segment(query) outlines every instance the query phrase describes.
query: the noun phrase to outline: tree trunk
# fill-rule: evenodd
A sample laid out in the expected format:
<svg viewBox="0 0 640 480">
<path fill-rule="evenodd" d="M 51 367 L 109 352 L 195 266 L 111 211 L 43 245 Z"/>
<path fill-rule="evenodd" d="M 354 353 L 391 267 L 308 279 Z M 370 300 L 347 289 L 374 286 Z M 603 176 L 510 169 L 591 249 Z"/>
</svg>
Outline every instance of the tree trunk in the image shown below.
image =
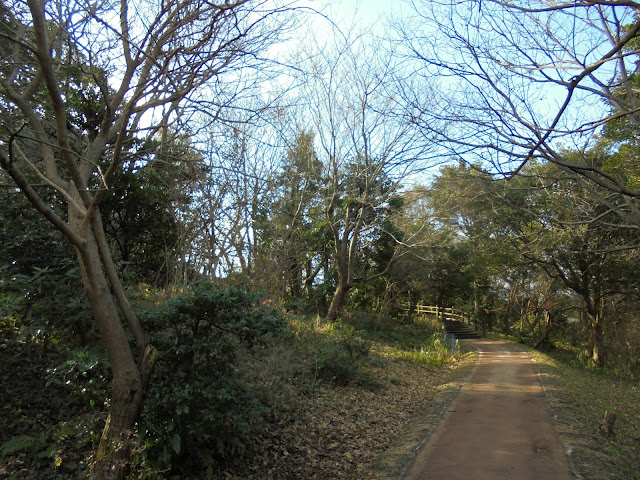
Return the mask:
<svg viewBox="0 0 640 480">
<path fill-rule="evenodd" d="M 480 296 L 478 290 L 477 284 L 474 289 L 474 309 L 476 321 L 476 330 L 478 330 L 478 321 L 480 324 L 482 338 L 486 337 L 487 331 L 488 315 L 485 309 L 482 308 Z"/>
<path fill-rule="evenodd" d="M 585 298 L 584 303 L 587 320 L 590 329 L 591 353 L 592 359 L 597 366 L 603 366 L 605 361 L 605 356 L 604 335 L 602 323 L 602 313 L 600 310 L 599 305 L 594 305 L 590 300 Z"/>
<path fill-rule="evenodd" d="M 133 428 L 143 405 L 144 395 L 156 357 L 156 350 L 149 345 L 142 360 L 139 374 L 124 378 L 114 376 L 111 391 L 111 404 L 108 416 L 101 438 L 97 453 L 94 468 L 95 480 L 123 480 L 126 476 L 133 439 Z"/>
<path fill-rule="evenodd" d="M 139 379 L 127 379 L 117 382 L 114 377 L 111 392 L 111 404 L 109 414 L 103 431 L 98 450 L 94 470 L 96 480 L 121 480 L 125 478 L 131 448 L 133 427 L 142 404 L 142 393 Z"/>
<path fill-rule="evenodd" d="M 503 333 L 509 335 L 511 332 L 511 321 L 517 300 L 517 284 L 514 283 L 511 287 L 506 308 L 502 320 L 502 327 Z"/>
<path fill-rule="evenodd" d="M 545 322 L 545 328 L 544 332 L 534 346 L 535 349 L 539 348 L 544 342 L 548 341 L 551 332 L 553 328 L 553 324 L 551 315 L 548 310 L 544 310 Z"/>
<path fill-rule="evenodd" d="M 478 329 L 478 325 L 480 318 L 481 311 L 480 304 L 479 293 L 478 295 L 477 285 L 474 284 L 473 298 L 474 312 L 474 320 L 475 328 L 476 332 Z"/>
<path fill-rule="evenodd" d="M 69 206 L 69 224 L 86 240 L 84 244 L 76 246 L 82 279 L 89 303 L 112 369 L 112 379 L 110 405 L 107 421 L 102 434 L 95 461 L 94 472 L 95 480 L 120 480 L 124 478 L 129 459 L 133 428 L 143 402 L 144 391 L 155 357 L 155 350 L 148 345 L 138 345 L 141 349 L 140 368 L 136 363 L 135 356 L 130 346 L 105 270 L 103 260 L 93 228 L 99 228 L 101 223 L 83 222 L 84 214 Z"/>
<path fill-rule="evenodd" d="M 302 297 L 302 268 L 299 264 L 296 257 L 292 254 L 289 258 L 288 266 L 288 270 L 287 274 L 289 279 L 290 294 L 293 299 L 298 299 Z"/>
<path fill-rule="evenodd" d="M 345 285 L 339 281 L 338 285 L 336 289 L 329 307 L 328 312 L 325 319 L 326 322 L 332 322 L 336 320 L 341 309 L 344 303 L 349 287 Z"/>
<path fill-rule="evenodd" d="M 352 266 L 349 245 L 349 240 L 346 236 L 341 238 L 335 230 L 334 235 L 336 243 L 335 247 L 337 279 L 337 285 L 325 319 L 327 323 L 335 321 L 343 306 L 348 291 L 352 286 L 352 281 L 351 270 Z M 355 242 L 355 232 L 351 242 Z"/>
<path fill-rule="evenodd" d="M 93 235 L 89 234 L 87 248 L 78 251 L 79 255 L 83 281 L 91 309 L 101 334 L 112 370 L 111 396 L 109 414 L 99 445 L 94 470 L 96 480 L 118 480 L 124 478 L 125 469 L 128 461 L 131 444 L 131 433 L 142 403 L 143 391 L 142 380 L 103 270 L 98 251 Z"/>
<path fill-rule="evenodd" d="M 596 317 L 591 320 L 591 334 L 592 354 L 592 358 L 596 365 L 603 366 L 605 361 L 605 354 L 604 337 L 602 325 L 600 318 Z"/>
<path fill-rule="evenodd" d="M 536 328 L 540 328 L 539 327 L 544 310 L 539 307 L 536 307 L 536 314 L 534 322 L 529 326 L 528 334 L 534 337 Z"/>
</svg>

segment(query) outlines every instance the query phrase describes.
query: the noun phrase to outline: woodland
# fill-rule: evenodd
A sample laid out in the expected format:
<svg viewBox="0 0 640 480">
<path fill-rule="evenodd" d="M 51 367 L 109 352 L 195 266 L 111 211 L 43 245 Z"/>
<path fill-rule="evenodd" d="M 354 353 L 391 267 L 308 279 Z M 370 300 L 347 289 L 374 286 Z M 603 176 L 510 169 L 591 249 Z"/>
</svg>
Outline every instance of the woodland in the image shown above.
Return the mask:
<svg viewBox="0 0 640 480">
<path fill-rule="evenodd" d="M 376 20 L 383 28 L 334 22 L 330 3 L 292 0 L 162 1 L 0 0 L 0 384 L 3 413 L 0 433 L 0 478 L 305 478 L 299 473 L 230 474 L 294 428 L 275 431 L 269 421 L 289 421 L 318 388 L 363 387 L 352 402 L 403 382 L 396 371 L 403 362 L 423 364 L 423 375 L 437 377 L 461 355 L 435 325 L 411 315 L 417 304 L 453 307 L 468 313 L 483 334 L 499 334 L 541 350 L 557 352 L 574 365 L 621 379 L 637 379 L 640 372 L 640 157 L 637 152 L 640 123 L 640 2 L 629 1 L 410 0 L 399 14 Z M 282 446 L 281 458 L 294 457 Z"/>
</svg>

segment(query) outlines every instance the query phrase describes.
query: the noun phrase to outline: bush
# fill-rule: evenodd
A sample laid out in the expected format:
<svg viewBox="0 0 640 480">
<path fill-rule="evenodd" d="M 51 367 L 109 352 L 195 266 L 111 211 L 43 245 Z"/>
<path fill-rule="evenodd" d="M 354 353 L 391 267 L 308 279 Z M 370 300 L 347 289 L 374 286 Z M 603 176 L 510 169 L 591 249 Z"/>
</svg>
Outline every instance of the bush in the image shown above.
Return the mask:
<svg viewBox="0 0 640 480">
<path fill-rule="evenodd" d="M 45 353 L 54 348 L 64 339 L 73 339 L 72 343 L 87 345 L 95 332 L 90 321 L 91 313 L 80 279 L 78 268 L 74 268 L 64 271 L 35 268 L 31 274 L 16 273 L 8 266 L 0 266 L 0 330 L 15 331 L 20 335 L 22 341 L 30 349 Z"/>
<path fill-rule="evenodd" d="M 77 403 L 81 410 L 96 407 L 102 410 L 105 401 L 108 397 L 111 376 L 110 367 L 104 350 L 99 348 L 81 347 L 67 352 L 67 359 L 55 367 L 47 369 L 47 381 L 46 386 L 57 385 L 71 393 L 66 406 L 71 402 Z"/>
<path fill-rule="evenodd" d="M 217 464 L 223 461 L 238 461 L 245 454 L 251 439 L 252 423 L 258 421 L 264 410 L 251 390 L 239 381 L 234 364 L 240 348 L 249 347 L 273 335 L 279 335 L 286 331 L 282 316 L 273 309 L 259 305 L 257 297 L 235 288 L 216 290 L 209 284 L 200 284 L 187 293 L 171 299 L 151 311 L 141 313 L 140 317 L 148 331 L 157 332 L 153 343 L 159 348 L 160 354 L 142 415 L 139 435 L 141 442 L 137 460 L 139 465 L 148 468 L 170 468 L 183 471 L 197 471 L 211 476 Z"/>
<path fill-rule="evenodd" d="M 70 420 L 47 426 L 43 431 L 31 435 L 23 434 L 14 437 L 0 445 L 0 459 L 5 463 L 7 471 L 0 466 L 0 475 L 13 469 L 14 473 L 7 478 L 34 479 L 54 479 L 87 478 L 89 474 L 89 465 L 87 461 L 87 454 L 99 436 L 94 430 L 98 425 L 94 416 L 88 414 L 75 417 Z"/>
<path fill-rule="evenodd" d="M 364 362 L 368 358 L 371 347 L 369 343 L 357 337 L 355 330 L 350 327 L 345 327 L 340 335 L 339 333 L 321 345 L 317 352 L 315 359 L 315 374 L 318 378 L 329 381 L 337 385 L 344 386 L 348 385 L 353 382 L 362 380 L 361 367 Z M 342 325 L 337 325 L 335 328 L 339 329 Z"/>
</svg>

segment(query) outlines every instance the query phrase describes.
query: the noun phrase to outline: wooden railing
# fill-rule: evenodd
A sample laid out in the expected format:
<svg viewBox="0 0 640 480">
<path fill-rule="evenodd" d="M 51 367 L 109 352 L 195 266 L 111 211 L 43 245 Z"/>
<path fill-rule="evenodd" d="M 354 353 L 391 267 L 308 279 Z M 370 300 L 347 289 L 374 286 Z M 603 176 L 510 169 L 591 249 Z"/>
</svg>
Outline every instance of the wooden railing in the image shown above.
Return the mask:
<svg viewBox="0 0 640 480">
<path fill-rule="evenodd" d="M 437 320 L 457 320 L 471 324 L 471 319 L 470 315 L 458 309 L 446 307 L 419 305 L 415 305 L 413 313 L 419 315 L 434 315 Z M 408 310 L 409 306 L 407 306 Z"/>
</svg>

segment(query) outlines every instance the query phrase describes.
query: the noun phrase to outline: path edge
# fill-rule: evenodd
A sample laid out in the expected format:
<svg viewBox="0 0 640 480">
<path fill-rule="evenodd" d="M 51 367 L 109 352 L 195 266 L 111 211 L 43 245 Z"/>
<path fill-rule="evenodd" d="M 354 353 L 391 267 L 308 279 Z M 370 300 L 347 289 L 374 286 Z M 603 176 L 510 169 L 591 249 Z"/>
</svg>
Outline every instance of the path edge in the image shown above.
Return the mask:
<svg viewBox="0 0 640 480">
<path fill-rule="evenodd" d="M 572 445 L 563 439 L 563 437 L 559 432 L 556 424 L 557 420 L 553 413 L 555 409 L 554 402 L 556 398 L 552 391 L 549 390 L 547 384 L 542 376 L 541 371 L 536 360 L 532 357 L 531 352 L 532 347 L 528 347 L 518 343 L 510 342 L 516 345 L 520 345 L 527 353 L 531 361 L 539 383 L 543 392 L 546 407 L 553 420 L 554 429 L 563 448 L 566 459 L 569 466 L 570 472 L 574 479 L 579 480 L 586 480 L 578 472 L 574 462 Z"/>
<path fill-rule="evenodd" d="M 376 462 L 376 469 L 371 480 L 402 480 L 415 461 L 418 455 L 428 442 L 450 407 L 462 387 L 473 374 L 478 366 L 478 349 L 470 342 L 464 342 L 468 351 L 462 361 L 468 363 L 455 372 L 447 382 L 439 386 L 437 390 L 429 400 L 429 404 L 413 423 L 395 439 L 392 446 L 380 455 Z"/>
</svg>

